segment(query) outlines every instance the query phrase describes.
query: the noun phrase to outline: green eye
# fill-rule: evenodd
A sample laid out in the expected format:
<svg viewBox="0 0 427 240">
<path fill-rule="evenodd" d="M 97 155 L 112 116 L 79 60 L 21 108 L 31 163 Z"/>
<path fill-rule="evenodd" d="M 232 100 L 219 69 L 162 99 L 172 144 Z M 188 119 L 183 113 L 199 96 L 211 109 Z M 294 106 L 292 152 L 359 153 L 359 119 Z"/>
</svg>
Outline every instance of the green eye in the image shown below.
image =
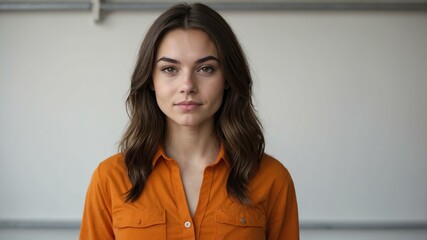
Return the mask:
<svg viewBox="0 0 427 240">
<path fill-rule="evenodd" d="M 168 73 L 172 73 L 176 72 L 176 69 L 173 67 L 166 67 L 162 69 L 163 72 Z"/>
<path fill-rule="evenodd" d="M 206 66 L 201 68 L 198 70 L 205 73 L 210 73 L 214 72 L 214 69 L 211 67 Z"/>
</svg>

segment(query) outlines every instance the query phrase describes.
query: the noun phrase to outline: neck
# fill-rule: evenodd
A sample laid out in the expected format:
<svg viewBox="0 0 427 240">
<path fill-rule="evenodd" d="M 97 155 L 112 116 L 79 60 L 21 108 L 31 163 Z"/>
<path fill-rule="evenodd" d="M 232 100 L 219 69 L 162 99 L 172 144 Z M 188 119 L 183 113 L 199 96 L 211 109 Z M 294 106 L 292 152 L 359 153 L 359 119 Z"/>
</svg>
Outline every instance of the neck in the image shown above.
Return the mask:
<svg viewBox="0 0 427 240">
<path fill-rule="evenodd" d="M 179 165 L 186 164 L 201 164 L 206 166 L 212 163 L 216 158 L 219 148 L 219 143 L 215 131 L 213 122 L 202 126 L 179 126 L 175 124 L 168 124 L 167 126 L 164 144 L 165 150 L 167 155 L 177 161 Z"/>
</svg>

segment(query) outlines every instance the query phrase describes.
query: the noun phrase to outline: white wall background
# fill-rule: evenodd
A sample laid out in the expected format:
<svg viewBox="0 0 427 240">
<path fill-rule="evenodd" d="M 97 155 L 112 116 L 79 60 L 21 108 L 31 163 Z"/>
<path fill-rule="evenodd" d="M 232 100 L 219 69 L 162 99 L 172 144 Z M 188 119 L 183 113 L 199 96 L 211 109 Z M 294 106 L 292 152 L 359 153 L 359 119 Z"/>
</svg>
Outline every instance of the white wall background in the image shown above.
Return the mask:
<svg viewBox="0 0 427 240">
<path fill-rule="evenodd" d="M 296 186 L 302 223 L 427 223 L 427 13 L 391 12 L 222 12 L 234 29 L 246 51 L 255 81 L 255 102 L 265 128 L 268 152 L 281 160 L 292 173 Z M 1 12 L 0 17 L 0 221 L 80 221 L 85 194 L 92 172 L 100 161 L 117 151 L 117 145 L 127 121 L 124 103 L 138 48 L 148 27 L 160 12 L 125 12 L 109 14 L 101 24 L 94 24 L 89 13 L 79 12 L 34 13 Z M 410 231 L 341 231 L 307 230 L 302 232 L 303 239 L 427 239 L 426 229 Z M 76 239 L 78 230 L 24 230 L 2 228 L 0 232 L 0 239 Z"/>
</svg>

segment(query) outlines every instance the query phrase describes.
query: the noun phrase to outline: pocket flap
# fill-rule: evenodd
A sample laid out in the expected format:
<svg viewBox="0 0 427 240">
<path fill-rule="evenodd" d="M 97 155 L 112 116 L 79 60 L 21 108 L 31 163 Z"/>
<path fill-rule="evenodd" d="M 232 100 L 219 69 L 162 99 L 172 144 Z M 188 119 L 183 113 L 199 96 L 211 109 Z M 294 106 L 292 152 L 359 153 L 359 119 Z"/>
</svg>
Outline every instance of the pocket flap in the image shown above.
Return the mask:
<svg viewBox="0 0 427 240">
<path fill-rule="evenodd" d="M 114 226 L 118 228 L 133 227 L 138 227 L 142 228 L 160 224 L 166 224 L 166 214 L 164 209 L 156 208 L 146 208 L 144 209 L 133 209 L 125 210 L 120 212 L 115 219 Z"/>
<path fill-rule="evenodd" d="M 265 227 L 266 223 L 266 219 L 265 215 L 262 211 L 255 208 L 240 206 L 230 206 L 232 207 L 223 208 L 216 210 L 216 221 L 221 223 L 226 224 L 243 227 Z"/>
</svg>

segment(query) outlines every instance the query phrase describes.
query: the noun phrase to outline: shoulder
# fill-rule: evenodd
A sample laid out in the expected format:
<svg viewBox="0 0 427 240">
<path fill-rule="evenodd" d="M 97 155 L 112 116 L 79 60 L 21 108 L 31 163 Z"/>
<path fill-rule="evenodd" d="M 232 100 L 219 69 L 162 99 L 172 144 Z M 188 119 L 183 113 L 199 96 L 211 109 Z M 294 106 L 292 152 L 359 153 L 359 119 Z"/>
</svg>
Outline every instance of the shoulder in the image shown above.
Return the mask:
<svg viewBox="0 0 427 240">
<path fill-rule="evenodd" d="M 279 197 L 293 189 L 293 182 L 290 174 L 287 168 L 280 161 L 273 157 L 267 154 L 264 154 L 261 160 L 258 172 L 253 178 L 249 185 L 249 194 L 253 200 L 255 204 L 260 205 L 270 216 L 272 207 L 274 206 L 276 201 Z"/>
<path fill-rule="evenodd" d="M 96 169 L 94 173 L 94 178 L 96 175 L 96 177 L 100 182 L 104 182 L 104 183 L 121 179 L 125 178 L 127 176 L 126 171 L 126 169 L 124 161 L 124 157 L 122 153 L 117 153 L 107 158 L 100 163 Z"/>
<path fill-rule="evenodd" d="M 124 169 L 125 166 L 124 161 L 124 157 L 122 153 L 117 153 L 107 158 L 100 163 L 98 167 L 98 171 L 99 171 L 102 173 L 106 172 L 110 172 L 112 170 L 120 170 Z"/>
<path fill-rule="evenodd" d="M 257 175 L 262 175 L 259 177 L 265 177 L 269 179 L 275 179 L 286 180 L 291 178 L 290 174 L 287 168 L 277 159 L 267 154 L 264 154 L 261 160 L 259 170 Z"/>
<path fill-rule="evenodd" d="M 262 190 L 268 191 L 264 194 L 270 194 L 276 192 L 285 187 L 293 184 L 291 176 L 288 170 L 280 161 L 273 157 L 267 154 L 264 154 L 261 160 L 259 168 L 257 173 L 251 181 L 251 186 L 255 191 Z"/>
<path fill-rule="evenodd" d="M 250 186 L 250 194 L 256 204 L 260 204 L 268 213 L 268 215 L 271 215 L 271 212 L 279 198 L 282 199 L 288 195 L 294 194 L 294 188 L 293 181 L 289 172 L 287 168 L 283 165 L 281 161 L 265 153 L 260 163 L 259 169 L 257 173 L 252 180 Z M 278 201 L 284 201 L 283 199 Z"/>
</svg>

